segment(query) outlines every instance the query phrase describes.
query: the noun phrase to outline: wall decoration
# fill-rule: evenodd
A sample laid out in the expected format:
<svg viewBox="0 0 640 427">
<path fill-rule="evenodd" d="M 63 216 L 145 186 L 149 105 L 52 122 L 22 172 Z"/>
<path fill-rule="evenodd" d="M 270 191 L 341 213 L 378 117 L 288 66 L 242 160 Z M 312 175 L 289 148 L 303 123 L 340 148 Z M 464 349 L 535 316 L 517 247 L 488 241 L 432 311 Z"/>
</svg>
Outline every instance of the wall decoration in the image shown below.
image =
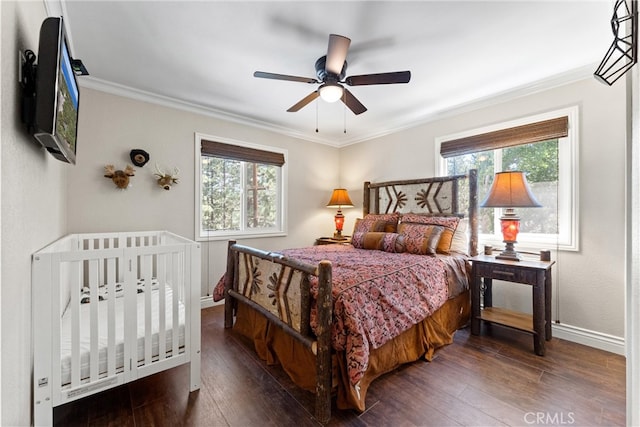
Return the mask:
<svg viewBox="0 0 640 427">
<path fill-rule="evenodd" d="M 149 161 L 150 157 L 149 153 L 144 150 L 140 149 L 132 149 L 130 152 L 130 158 L 133 164 L 138 167 L 142 167 Z"/>
<path fill-rule="evenodd" d="M 105 172 L 104 177 L 112 179 L 117 188 L 122 189 L 127 189 L 130 184 L 130 177 L 135 175 L 135 171 L 131 165 L 127 165 L 124 170 L 115 170 L 115 167 L 112 165 L 105 165 Z"/>
<path fill-rule="evenodd" d="M 172 174 L 166 173 L 160 169 L 159 165 L 156 162 L 156 173 L 154 174 L 157 178 L 157 184 L 165 190 L 170 190 L 173 184 L 177 184 L 178 180 L 179 168 L 175 167 Z"/>
</svg>

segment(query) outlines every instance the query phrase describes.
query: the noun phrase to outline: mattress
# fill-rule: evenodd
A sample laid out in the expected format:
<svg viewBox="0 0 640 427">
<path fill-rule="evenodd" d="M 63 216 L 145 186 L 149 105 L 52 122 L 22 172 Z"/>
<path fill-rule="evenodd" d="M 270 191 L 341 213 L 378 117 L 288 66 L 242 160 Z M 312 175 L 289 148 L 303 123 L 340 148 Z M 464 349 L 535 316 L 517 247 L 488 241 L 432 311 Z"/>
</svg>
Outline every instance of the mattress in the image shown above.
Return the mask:
<svg viewBox="0 0 640 427">
<path fill-rule="evenodd" d="M 72 357 L 71 310 L 66 310 L 61 319 L 61 384 L 65 386 L 71 383 L 71 369 Z M 90 311 L 92 303 L 80 304 L 80 360 L 81 364 L 80 373 L 81 381 L 90 377 Z M 98 364 L 99 376 L 103 377 L 107 373 L 108 343 L 108 310 L 108 300 L 98 301 Z M 115 298 L 115 344 L 116 372 L 122 371 L 124 364 L 124 298 Z M 145 326 L 145 293 L 141 292 L 137 294 L 137 359 L 139 363 L 144 360 Z M 159 290 L 156 286 L 151 292 L 152 356 L 158 357 L 159 347 L 159 326 L 160 322 L 159 303 Z M 173 337 L 172 289 L 165 285 L 165 300 L 166 350 L 171 349 Z M 184 347 L 185 312 L 184 305 L 180 300 L 178 307 L 179 323 L 178 340 L 180 349 Z"/>
</svg>

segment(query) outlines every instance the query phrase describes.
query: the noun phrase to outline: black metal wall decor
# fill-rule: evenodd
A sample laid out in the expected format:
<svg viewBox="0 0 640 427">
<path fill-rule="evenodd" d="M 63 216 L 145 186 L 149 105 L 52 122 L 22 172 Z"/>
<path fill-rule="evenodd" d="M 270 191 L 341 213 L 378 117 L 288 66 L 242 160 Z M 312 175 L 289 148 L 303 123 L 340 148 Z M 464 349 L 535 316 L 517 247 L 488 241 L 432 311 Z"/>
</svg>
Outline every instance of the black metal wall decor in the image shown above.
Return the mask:
<svg viewBox="0 0 640 427">
<path fill-rule="evenodd" d="M 637 15 L 637 5 L 636 0 L 616 0 L 614 7 L 614 11 L 611 21 L 611 26 L 614 36 L 614 40 L 594 74 L 596 79 L 610 86 L 629 70 L 637 61 L 637 32 L 638 28 Z"/>
</svg>

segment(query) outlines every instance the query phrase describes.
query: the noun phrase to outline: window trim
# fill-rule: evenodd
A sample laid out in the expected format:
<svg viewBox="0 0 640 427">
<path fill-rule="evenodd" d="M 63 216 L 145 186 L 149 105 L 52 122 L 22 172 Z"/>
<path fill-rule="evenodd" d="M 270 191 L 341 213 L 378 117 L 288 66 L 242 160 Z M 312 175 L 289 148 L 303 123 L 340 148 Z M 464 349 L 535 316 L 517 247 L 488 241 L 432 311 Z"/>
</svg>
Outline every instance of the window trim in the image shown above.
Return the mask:
<svg viewBox="0 0 640 427">
<path fill-rule="evenodd" d="M 558 212 L 564 213 L 564 217 L 559 217 L 561 233 L 551 240 L 532 233 L 519 233 L 519 246 L 534 249 L 548 249 L 552 243 L 557 250 L 572 251 L 579 251 L 579 152 L 579 106 L 570 107 L 499 123 L 458 133 L 435 138 L 435 169 L 437 175 L 446 175 L 446 159 L 440 155 L 441 145 L 445 142 L 502 130 L 566 116 L 568 117 L 568 135 L 564 138 L 558 138 L 559 142 L 566 141 L 567 144 L 559 143 L 559 156 L 566 161 L 560 160 L 559 181 L 567 183 L 566 187 L 558 186 Z M 502 240 L 498 234 L 484 234 L 479 236 L 483 242 L 501 245 Z"/>
<path fill-rule="evenodd" d="M 288 166 L 288 150 L 278 147 L 268 146 L 217 136 L 195 132 L 194 136 L 195 192 L 194 202 L 195 212 L 194 236 L 196 241 L 211 241 L 228 240 L 232 238 L 244 239 L 253 238 L 282 237 L 287 235 L 288 214 L 286 208 L 287 204 Z M 284 161 L 281 167 L 279 196 L 280 202 L 280 227 L 277 231 L 272 230 L 261 232 L 257 232 L 256 230 L 244 231 L 233 230 L 227 231 L 203 232 L 201 228 L 202 220 L 202 214 L 201 203 L 202 197 L 201 193 L 202 183 L 201 179 L 202 175 L 201 160 L 202 156 L 201 147 L 202 141 L 211 141 L 251 149 L 275 153 L 282 155 Z"/>
</svg>

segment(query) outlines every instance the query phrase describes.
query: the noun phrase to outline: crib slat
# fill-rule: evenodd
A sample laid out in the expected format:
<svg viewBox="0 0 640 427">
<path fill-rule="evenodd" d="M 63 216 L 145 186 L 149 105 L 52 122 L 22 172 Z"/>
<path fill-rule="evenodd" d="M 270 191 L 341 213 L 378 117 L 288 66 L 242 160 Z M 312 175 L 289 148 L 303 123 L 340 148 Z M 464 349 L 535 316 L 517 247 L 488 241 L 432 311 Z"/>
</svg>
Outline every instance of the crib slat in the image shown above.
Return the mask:
<svg viewBox="0 0 640 427">
<path fill-rule="evenodd" d="M 71 297 L 71 324 L 71 387 L 79 386 L 81 373 L 80 354 L 80 290 L 82 286 L 82 262 L 72 261 L 69 266 L 70 267 Z"/>
<path fill-rule="evenodd" d="M 159 285 L 158 294 L 158 318 L 159 322 L 158 337 L 158 352 L 159 360 L 163 360 L 167 357 L 166 346 L 166 305 L 167 259 L 167 254 L 157 254 L 157 277 Z"/>
<path fill-rule="evenodd" d="M 90 382 L 97 381 L 99 372 L 98 343 L 99 343 L 98 318 L 99 299 L 98 286 L 100 282 L 100 267 L 97 259 L 89 260 L 89 284 L 91 297 L 89 306 L 90 312 L 90 319 L 89 324 L 90 332 L 89 336 L 90 348 L 89 364 L 90 368 Z"/>
<path fill-rule="evenodd" d="M 145 326 L 144 345 L 144 365 L 152 364 L 152 282 L 152 275 L 151 271 L 152 263 L 152 256 L 148 255 L 141 256 L 144 285 Z"/>
<path fill-rule="evenodd" d="M 170 282 L 170 286 L 172 290 L 172 354 L 175 358 L 179 353 L 179 332 L 180 328 L 179 323 L 179 293 L 180 295 L 179 285 L 183 276 L 181 267 L 181 252 L 171 252 L 172 264 L 172 279 Z"/>
<path fill-rule="evenodd" d="M 116 300 L 116 290 L 115 285 L 117 281 L 116 278 L 116 265 L 115 267 L 116 258 L 107 258 L 107 272 L 108 290 L 110 298 L 108 299 L 107 316 L 107 339 L 108 343 L 107 348 L 107 376 L 110 377 L 116 375 L 116 352 L 115 354 L 116 340 L 115 334 L 116 328 L 116 314 L 115 310 Z"/>
</svg>

